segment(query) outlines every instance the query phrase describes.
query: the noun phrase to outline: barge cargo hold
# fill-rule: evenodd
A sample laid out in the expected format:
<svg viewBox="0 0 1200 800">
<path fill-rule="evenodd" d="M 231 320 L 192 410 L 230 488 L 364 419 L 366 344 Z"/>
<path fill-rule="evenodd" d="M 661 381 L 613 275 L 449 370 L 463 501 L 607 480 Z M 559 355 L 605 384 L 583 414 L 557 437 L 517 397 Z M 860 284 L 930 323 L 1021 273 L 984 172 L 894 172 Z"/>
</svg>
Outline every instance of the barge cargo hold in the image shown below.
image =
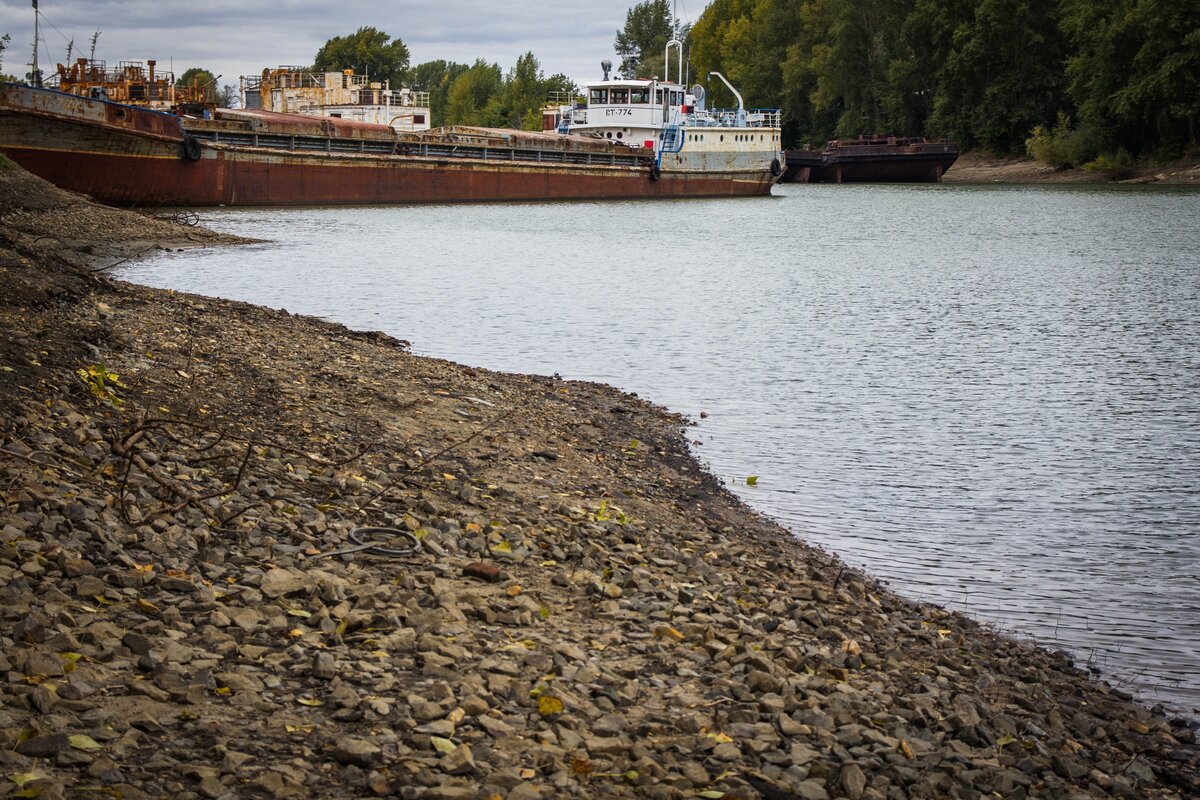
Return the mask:
<svg viewBox="0 0 1200 800">
<path fill-rule="evenodd" d="M 0 84 L 0 149 L 16 163 L 63 188 L 118 205 L 167 206 L 311 205 L 546 200 L 576 200 L 767 195 L 776 179 L 769 158 L 751 166 L 739 161 L 717 169 L 710 160 L 703 169 L 660 167 L 654 149 L 580 136 L 475 128 L 443 128 L 422 132 L 398 132 L 386 126 L 329 118 L 217 109 L 211 119 L 195 118 L 17 84 Z"/>
<path fill-rule="evenodd" d="M 856 139 L 832 140 L 822 150 L 798 149 L 786 151 L 786 167 L 782 182 L 839 183 L 864 182 L 892 183 L 938 182 L 958 157 L 958 145 L 948 142 L 931 142 L 923 138 L 883 137 L 860 137 Z"/>
</svg>

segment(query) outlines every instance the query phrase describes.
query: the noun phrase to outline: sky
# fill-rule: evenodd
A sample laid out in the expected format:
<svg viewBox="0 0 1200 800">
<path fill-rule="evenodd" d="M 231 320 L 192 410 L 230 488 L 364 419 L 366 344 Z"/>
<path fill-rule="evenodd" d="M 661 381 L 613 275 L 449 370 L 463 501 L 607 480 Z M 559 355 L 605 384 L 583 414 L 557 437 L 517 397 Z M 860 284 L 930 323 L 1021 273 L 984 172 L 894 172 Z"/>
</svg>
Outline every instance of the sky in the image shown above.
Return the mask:
<svg viewBox="0 0 1200 800">
<path fill-rule="evenodd" d="M 55 63 L 64 62 L 69 39 L 76 41 L 72 59 L 89 55 L 91 34 L 101 31 L 94 57 L 108 62 L 157 60 L 160 67 L 179 74 L 196 65 L 222 76 L 219 83 L 237 85 L 239 75 L 259 75 L 264 67 L 308 64 L 326 40 L 370 25 L 402 40 L 409 48 L 411 65 L 438 59 L 470 64 L 480 57 L 507 70 L 527 51 L 533 52 L 546 75 L 563 73 L 577 82 L 601 78 L 599 63 L 606 58 L 619 63 L 612 50 L 617 29 L 623 28 L 627 11 L 639 0 L 528 0 L 509 4 L 484 0 L 440 0 L 431 3 L 406 0 L 133 0 L 40 0 L 43 46 L 39 55 L 44 73 L 52 74 Z M 0 0 L 0 34 L 9 33 L 12 39 L 1 71 L 20 76 L 27 73 L 33 35 L 32 0 Z M 703 9 L 707 0 L 691 0 L 691 6 L 677 2 L 680 21 L 691 22 Z"/>
</svg>

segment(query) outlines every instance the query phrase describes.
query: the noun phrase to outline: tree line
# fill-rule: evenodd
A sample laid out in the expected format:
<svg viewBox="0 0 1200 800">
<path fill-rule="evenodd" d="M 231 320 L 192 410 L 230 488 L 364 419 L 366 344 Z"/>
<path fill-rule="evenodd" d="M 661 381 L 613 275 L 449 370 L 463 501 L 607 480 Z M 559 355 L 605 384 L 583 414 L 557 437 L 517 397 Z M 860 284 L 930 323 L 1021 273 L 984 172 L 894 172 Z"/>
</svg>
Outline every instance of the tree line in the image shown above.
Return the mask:
<svg viewBox="0 0 1200 800">
<path fill-rule="evenodd" d="M 1197 123 L 1200 116 L 1200 0 L 714 0 L 690 31 L 690 56 L 698 75 L 717 69 L 742 88 L 748 104 L 782 108 L 789 143 L 880 133 L 950 138 L 965 148 L 979 147 L 997 153 L 1031 152 L 1058 165 L 1082 165 L 1095 160 L 1164 159 L 1199 149 Z"/>
</svg>

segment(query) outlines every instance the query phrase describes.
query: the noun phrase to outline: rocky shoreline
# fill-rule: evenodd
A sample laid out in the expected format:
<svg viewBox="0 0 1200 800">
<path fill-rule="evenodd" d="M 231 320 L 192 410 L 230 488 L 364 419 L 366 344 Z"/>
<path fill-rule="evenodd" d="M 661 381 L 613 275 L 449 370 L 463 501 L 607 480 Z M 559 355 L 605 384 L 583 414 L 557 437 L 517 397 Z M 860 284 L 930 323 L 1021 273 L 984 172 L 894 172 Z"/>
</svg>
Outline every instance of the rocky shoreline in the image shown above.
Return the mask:
<svg viewBox="0 0 1200 800">
<path fill-rule="evenodd" d="M 1200 163 L 1195 158 L 1149 167 L 1133 167 L 1119 174 L 1096 172 L 1076 168 L 1060 169 L 1028 157 L 998 157 L 973 149 L 962 154 L 953 166 L 943 176 L 943 183 L 971 184 L 990 183 L 1035 184 L 1149 184 L 1168 186 L 1200 186 Z"/>
<path fill-rule="evenodd" d="M 690 458 L 683 419 L 608 386 L 486 371 L 409 354 L 405 342 L 267 308 L 128 285 L 86 270 L 161 243 L 197 245 L 228 241 L 193 228 L 93 206 L 10 167 L 0 168 L 0 484 L 6 505 L 0 521 L 0 797 L 241 798 L 804 798 L 1190 798 L 1200 794 L 1195 726 L 1145 707 L 1073 666 L 1069 657 L 1002 637 L 959 615 L 902 598 L 746 508 Z"/>
</svg>

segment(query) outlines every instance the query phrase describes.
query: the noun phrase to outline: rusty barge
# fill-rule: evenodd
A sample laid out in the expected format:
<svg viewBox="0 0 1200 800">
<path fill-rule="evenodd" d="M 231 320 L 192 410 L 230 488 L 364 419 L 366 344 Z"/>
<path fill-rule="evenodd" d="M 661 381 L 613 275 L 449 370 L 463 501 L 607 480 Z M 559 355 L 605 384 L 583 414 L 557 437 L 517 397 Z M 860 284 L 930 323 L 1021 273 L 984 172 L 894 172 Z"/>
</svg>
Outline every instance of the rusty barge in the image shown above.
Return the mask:
<svg viewBox="0 0 1200 800">
<path fill-rule="evenodd" d="M 864 137 L 854 139 L 832 140 L 820 151 L 807 148 L 786 151 L 786 168 L 781 181 L 803 183 L 885 183 L 940 182 L 942 176 L 958 158 L 958 146 L 950 142 L 932 142 L 923 138 L 886 136 Z"/>
<path fill-rule="evenodd" d="M 206 109 L 195 116 L 113 101 L 95 92 L 88 96 L 15 84 L 0 84 L 0 150 L 21 166 L 63 188 L 87 194 L 102 202 L 130 206 L 250 206 L 711 197 L 767 194 L 778 177 L 779 161 L 740 152 L 737 159 L 663 160 L 661 139 L 636 144 L 590 136 L 480 128 L 455 127 L 416 131 L 328 116 L 285 114 L 261 110 Z"/>
</svg>

